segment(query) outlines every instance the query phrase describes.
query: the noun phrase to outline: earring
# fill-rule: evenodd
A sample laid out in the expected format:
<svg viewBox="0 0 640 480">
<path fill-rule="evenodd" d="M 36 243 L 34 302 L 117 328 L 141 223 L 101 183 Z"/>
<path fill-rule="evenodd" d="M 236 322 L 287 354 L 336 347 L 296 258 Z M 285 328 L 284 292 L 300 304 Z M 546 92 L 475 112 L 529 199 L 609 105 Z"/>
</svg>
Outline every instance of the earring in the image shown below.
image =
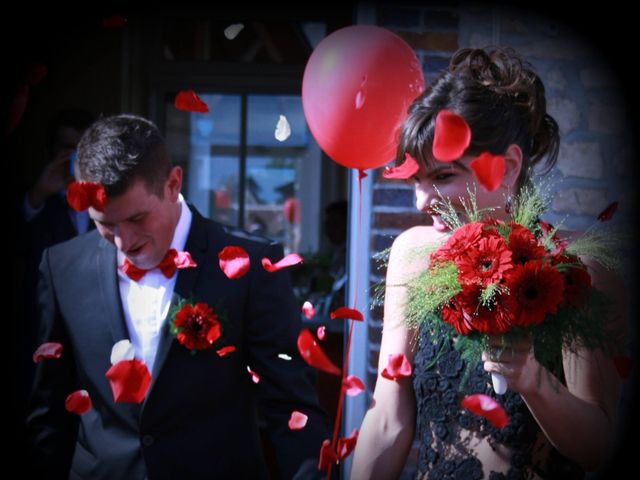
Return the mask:
<svg viewBox="0 0 640 480">
<path fill-rule="evenodd" d="M 511 214 L 512 206 L 513 206 L 511 193 L 509 189 L 505 204 L 504 208 L 506 213 L 509 214 Z"/>
</svg>

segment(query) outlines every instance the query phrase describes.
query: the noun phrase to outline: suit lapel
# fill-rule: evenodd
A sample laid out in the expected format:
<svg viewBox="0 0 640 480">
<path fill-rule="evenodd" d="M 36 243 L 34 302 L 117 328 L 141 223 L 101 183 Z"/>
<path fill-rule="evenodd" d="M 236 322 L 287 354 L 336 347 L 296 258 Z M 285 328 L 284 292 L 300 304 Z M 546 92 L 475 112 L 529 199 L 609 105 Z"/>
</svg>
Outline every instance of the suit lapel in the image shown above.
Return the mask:
<svg viewBox="0 0 640 480">
<path fill-rule="evenodd" d="M 116 248 L 101 237 L 99 244 L 97 260 L 98 264 L 98 276 L 100 284 L 100 291 L 102 295 L 102 311 L 106 317 L 112 334 L 114 344 L 118 341 L 129 338 L 129 336 L 124 318 L 121 300 L 118 285 L 118 278 L 116 270 L 117 266 L 116 253 Z"/>
<path fill-rule="evenodd" d="M 152 374 L 152 383 L 143 404 L 143 408 L 151 394 L 171 349 L 175 342 L 170 327 L 170 315 L 177 302 L 181 299 L 191 299 L 194 295 L 197 278 L 205 263 L 207 250 L 207 233 L 203 217 L 199 214 L 193 206 L 189 205 L 193 216 L 190 230 L 185 247 L 185 251 L 189 252 L 197 264 L 197 267 L 178 270 L 176 282 L 168 316 L 162 327 Z"/>
</svg>

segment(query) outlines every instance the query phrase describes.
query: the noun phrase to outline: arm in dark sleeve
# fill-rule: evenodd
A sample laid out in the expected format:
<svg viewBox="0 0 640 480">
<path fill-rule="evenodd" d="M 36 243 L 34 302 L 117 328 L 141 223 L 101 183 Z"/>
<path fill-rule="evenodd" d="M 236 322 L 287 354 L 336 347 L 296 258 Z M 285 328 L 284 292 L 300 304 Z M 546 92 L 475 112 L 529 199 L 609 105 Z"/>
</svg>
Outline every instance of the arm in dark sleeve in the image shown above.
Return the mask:
<svg viewBox="0 0 640 480">
<path fill-rule="evenodd" d="M 281 478 L 292 479 L 306 460 L 307 467 L 311 460 L 317 465 L 322 440 L 330 438 L 330 434 L 327 416 L 319 405 L 315 385 L 315 371 L 304 362 L 297 349 L 297 338 L 301 327 L 300 316 L 290 283 L 287 270 L 270 273 L 265 271 L 260 263 L 262 257 L 268 257 L 275 262 L 283 257 L 282 247 L 273 243 L 263 251 L 260 258 L 254 259 L 258 264 L 252 280 L 247 314 L 248 342 L 253 370 L 262 377 L 258 385 L 260 416 L 266 423 L 267 433 L 276 451 Z M 288 428 L 288 421 L 294 409 L 308 416 L 307 424 L 303 429 L 293 431 Z M 278 354 L 288 354 L 292 360 L 282 360 Z"/>
<path fill-rule="evenodd" d="M 55 296 L 55 292 L 50 268 L 49 249 L 44 253 L 40 268 L 40 280 L 38 285 L 39 323 L 38 345 L 47 342 L 57 342 L 62 344 L 63 348 L 62 356 L 58 359 L 46 359 L 38 363 L 28 411 L 27 427 L 31 452 L 31 466 L 39 473 L 45 474 L 47 478 L 67 478 L 75 446 L 79 420 L 77 415 L 65 410 L 65 398 L 75 390 L 75 372 L 73 354 L 68 339 L 68 335 L 63 325 Z"/>
</svg>

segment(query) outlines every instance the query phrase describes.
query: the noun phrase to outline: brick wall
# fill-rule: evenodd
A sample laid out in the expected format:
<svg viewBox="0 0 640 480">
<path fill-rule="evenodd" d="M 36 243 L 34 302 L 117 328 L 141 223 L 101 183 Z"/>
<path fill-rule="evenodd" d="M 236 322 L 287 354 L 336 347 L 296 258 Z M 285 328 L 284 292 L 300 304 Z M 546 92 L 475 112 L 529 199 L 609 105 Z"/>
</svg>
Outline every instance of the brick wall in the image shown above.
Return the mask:
<svg viewBox="0 0 640 480">
<path fill-rule="evenodd" d="M 635 222 L 632 209 L 636 200 L 633 184 L 631 133 L 626 127 L 625 100 L 606 58 L 602 57 L 595 48 L 562 23 L 527 12 L 492 6 L 427 7 L 388 5 L 381 4 L 376 7 L 377 24 L 395 32 L 414 48 L 422 64 L 427 83 L 431 82 L 439 70 L 446 68 L 450 55 L 460 47 L 511 46 L 531 62 L 546 86 L 549 111 L 559 123 L 561 132 L 561 149 L 558 163 L 552 174 L 556 181 L 555 194 L 547 220 L 556 223 L 563 221 L 565 228 L 583 230 L 590 226 L 599 212 L 614 200 L 621 201 L 615 222 Z M 415 199 L 412 185 L 403 182 L 386 180 L 378 172 L 375 177 L 370 235 L 372 250 L 377 252 L 389 247 L 400 232 L 414 225 L 428 224 L 429 219 L 415 210 Z M 368 327 L 368 370 L 367 383 L 369 399 L 375 384 L 382 324 L 382 307 L 373 309 Z M 415 447 L 402 478 L 410 478 L 415 468 Z M 384 271 L 372 267 L 371 283 L 384 279 Z"/>
</svg>

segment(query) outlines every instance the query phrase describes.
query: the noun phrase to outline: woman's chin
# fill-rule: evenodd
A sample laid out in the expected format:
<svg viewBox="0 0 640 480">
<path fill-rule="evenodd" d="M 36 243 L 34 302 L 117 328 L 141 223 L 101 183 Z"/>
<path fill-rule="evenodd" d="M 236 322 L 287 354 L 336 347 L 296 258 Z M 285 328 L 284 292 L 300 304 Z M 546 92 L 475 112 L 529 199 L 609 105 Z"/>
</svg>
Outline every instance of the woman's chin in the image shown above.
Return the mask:
<svg viewBox="0 0 640 480">
<path fill-rule="evenodd" d="M 450 231 L 450 228 L 444 223 L 442 221 L 439 217 L 432 217 L 433 219 L 433 228 L 437 231 L 442 233 Z"/>
</svg>

